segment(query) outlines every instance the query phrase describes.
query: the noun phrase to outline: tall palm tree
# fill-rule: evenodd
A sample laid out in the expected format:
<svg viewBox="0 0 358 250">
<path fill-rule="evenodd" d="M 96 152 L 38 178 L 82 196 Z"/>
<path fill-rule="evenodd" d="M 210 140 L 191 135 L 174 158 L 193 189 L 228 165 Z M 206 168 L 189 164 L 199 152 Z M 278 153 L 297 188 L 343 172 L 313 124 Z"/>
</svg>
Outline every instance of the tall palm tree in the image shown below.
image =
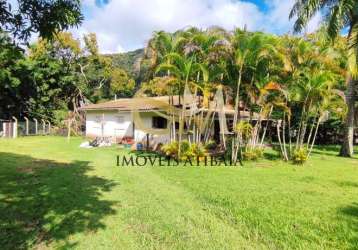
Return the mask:
<svg viewBox="0 0 358 250">
<path fill-rule="evenodd" d="M 157 68 L 156 73 L 165 72 L 165 71 L 170 72 L 177 80 L 178 86 L 178 91 L 179 97 L 184 91 L 184 86 L 188 86 L 189 83 L 194 73 L 199 70 L 199 66 L 194 62 L 194 58 L 192 57 L 187 58 L 178 53 L 172 53 L 174 52 L 166 54 L 164 58 L 166 59 L 164 63 L 160 64 Z M 182 105 L 182 110 L 181 114 L 179 118 L 179 144 L 181 146 L 183 132 L 184 128 L 185 116 L 184 117 L 185 109 L 187 104 L 183 102 Z M 179 145 L 178 152 L 179 158 L 181 154 L 181 148 Z"/>
<path fill-rule="evenodd" d="M 278 53 L 274 47 L 274 41 L 269 37 L 262 33 L 251 33 L 237 29 L 234 31 L 234 35 L 232 40 L 233 54 L 233 71 L 237 76 L 235 90 L 236 88 L 235 103 L 235 112 L 233 120 L 234 128 L 236 125 L 240 117 L 239 107 L 240 91 L 243 80 L 250 83 L 252 86 L 257 81 L 257 77 L 264 72 L 268 72 L 269 65 L 272 60 L 271 56 Z M 237 133 L 233 140 L 232 147 L 232 161 L 236 162 L 238 156 L 239 148 L 238 134 Z M 245 75 L 247 79 L 244 79 Z"/>
<path fill-rule="evenodd" d="M 169 64 L 168 59 L 165 58 L 167 54 L 171 53 L 180 52 L 186 40 L 182 33 L 178 31 L 174 34 L 169 33 L 162 31 L 157 31 L 159 32 L 154 32 L 153 37 L 149 41 L 145 50 L 145 55 L 144 59 L 149 59 L 150 63 L 149 70 L 151 77 L 155 74 L 155 71 L 158 65 L 159 65 L 165 61 Z M 168 76 L 171 72 L 167 72 Z"/>
<path fill-rule="evenodd" d="M 350 157 L 353 155 L 354 123 L 355 106 L 356 96 L 355 89 L 358 84 L 356 79 L 357 77 L 358 41 L 358 0 L 296 0 L 290 14 L 290 18 L 297 17 L 294 27 L 295 32 L 301 32 L 304 27 L 306 27 L 310 19 L 318 12 L 323 12 L 326 17 L 326 28 L 327 34 L 332 40 L 339 36 L 342 29 L 348 29 L 348 33 L 347 37 L 349 46 L 349 57 L 348 61 L 350 74 L 347 78 L 348 85 L 347 88 L 346 101 L 348 108 L 348 112 L 345 127 L 345 138 L 340 153 L 341 156 Z"/>
</svg>

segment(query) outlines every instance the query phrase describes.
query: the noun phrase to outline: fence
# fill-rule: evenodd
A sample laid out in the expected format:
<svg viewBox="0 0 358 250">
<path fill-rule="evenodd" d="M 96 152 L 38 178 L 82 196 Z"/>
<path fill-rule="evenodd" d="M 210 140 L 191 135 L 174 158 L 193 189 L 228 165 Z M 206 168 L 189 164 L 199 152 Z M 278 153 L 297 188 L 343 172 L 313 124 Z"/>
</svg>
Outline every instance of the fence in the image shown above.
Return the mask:
<svg viewBox="0 0 358 250">
<path fill-rule="evenodd" d="M 8 137 L 10 134 L 12 137 L 13 133 L 13 123 L 9 120 L 0 120 L 0 137 Z"/>
<path fill-rule="evenodd" d="M 12 117 L 12 120 L 0 120 L 0 137 L 15 138 L 19 136 L 40 135 L 46 135 L 51 133 L 51 123 L 48 121 L 44 120 L 30 119 L 26 117 L 24 117 L 24 121 L 19 121 L 16 117 Z"/>
</svg>

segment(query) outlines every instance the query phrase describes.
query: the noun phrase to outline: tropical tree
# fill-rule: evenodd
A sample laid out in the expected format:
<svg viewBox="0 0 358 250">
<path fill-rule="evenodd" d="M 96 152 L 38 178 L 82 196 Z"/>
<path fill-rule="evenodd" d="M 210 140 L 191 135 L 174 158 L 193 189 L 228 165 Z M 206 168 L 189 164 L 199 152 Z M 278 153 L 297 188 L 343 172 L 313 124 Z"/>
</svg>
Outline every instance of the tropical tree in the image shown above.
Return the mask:
<svg viewBox="0 0 358 250">
<path fill-rule="evenodd" d="M 145 49 L 145 55 L 142 61 L 142 65 L 149 60 L 149 67 L 147 70 L 147 79 L 153 77 L 156 73 L 156 68 L 166 60 L 165 63 L 170 63 L 169 58 L 165 56 L 170 53 L 174 53 L 179 52 L 182 47 L 184 41 L 186 40 L 185 37 L 181 36 L 182 32 L 178 32 L 175 34 L 168 33 L 163 31 L 157 31 L 159 32 L 154 32 L 153 37 L 149 40 L 148 44 Z M 169 77 L 170 71 L 165 72 Z"/>
<path fill-rule="evenodd" d="M 44 102 L 38 101 L 41 110 L 45 111 L 48 104 L 48 95 L 53 95 L 54 91 L 48 89 L 49 85 L 35 84 L 33 79 L 28 79 L 36 74 L 35 70 L 28 71 L 36 65 L 28 61 L 24 52 L 24 46 L 20 47 L 17 43 L 27 43 L 32 34 L 36 33 L 43 38 L 53 39 L 56 33 L 78 25 L 82 22 L 83 18 L 81 11 L 80 1 L 60 0 L 49 1 L 45 0 L 22 0 L 12 1 L 0 0 L 0 105 L 0 110 L 1 118 L 8 118 L 13 115 L 20 116 L 24 115 L 24 111 L 32 110 L 36 103 L 35 92 L 40 89 L 43 93 L 42 98 Z M 57 67 L 53 64 L 53 68 Z"/>
<path fill-rule="evenodd" d="M 79 25 L 83 19 L 83 15 L 81 13 L 81 0 L 55 0 L 51 1 L 45 0 L 17 0 L 15 5 L 12 1 L 0 0 L 0 31 L 4 31 L 9 33 L 16 38 L 26 42 L 30 38 L 32 34 L 38 32 L 39 36 L 45 38 L 53 38 L 57 32 Z"/>
<path fill-rule="evenodd" d="M 74 40 L 71 33 L 61 32 L 56 35 L 56 39 L 51 40 L 45 39 L 39 39 L 37 43 L 33 44 L 29 50 L 28 62 L 29 68 L 33 73 L 28 74 L 30 77 L 29 82 L 31 82 L 35 85 L 33 89 L 42 89 L 36 86 L 45 86 L 46 90 L 43 97 L 46 97 L 45 93 L 51 94 L 53 95 L 49 100 L 53 101 L 53 107 L 48 109 L 48 113 L 58 109 L 67 110 L 72 110 L 78 115 L 80 106 L 86 101 L 87 87 L 86 82 L 82 80 L 79 70 L 79 65 L 81 61 L 82 51 L 79 40 Z M 41 96 L 41 91 L 38 96 L 33 95 L 34 103 L 41 103 L 38 97 Z M 36 111 L 32 110 L 32 112 L 38 112 L 41 110 L 37 109 Z M 25 80 L 23 84 L 27 84 Z M 61 100 L 61 104 L 57 100 Z"/>
<path fill-rule="evenodd" d="M 176 80 L 178 89 L 177 89 L 179 96 L 184 92 L 184 87 L 187 87 L 190 82 L 193 75 L 198 69 L 198 65 L 194 62 L 194 58 L 192 57 L 187 58 L 177 53 L 172 52 L 164 56 L 165 62 L 159 65 L 156 71 L 158 73 L 165 71 L 169 72 L 173 75 Z M 183 109 L 179 118 L 179 145 L 181 145 L 183 130 L 184 129 L 186 105 L 184 97 L 182 105 Z M 180 146 L 178 154 L 180 158 Z"/>
<path fill-rule="evenodd" d="M 240 101 L 240 88 L 244 79 L 246 83 L 247 96 L 254 92 L 260 92 L 260 90 L 254 90 L 257 82 L 263 79 L 269 79 L 270 63 L 272 61 L 279 58 L 279 53 L 276 49 L 274 39 L 262 33 L 251 33 L 237 29 L 234 33 L 232 43 L 233 51 L 233 70 L 231 70 L 231 74 L 237 74 L 237 78 L 233 77 L 237 83 L 235 87 L 236 91 L 234 108 L 235 112 L 233 120 L 234 128 L 240 118 L 240 109 L 239 105 Z M 233 140 L 232 147 L 232 161 L 236 162 L 239 150 L 239 136 L 237 133 Z M 259 133 L 259 128 L 261 125 L 261 121 L 259 121 L 253 130 L 256 144 L 256 137 Z M 261 112 L 265 109 L 261 106 Z"/>
<path fill-rule="evenodd" d="M 295 32 L 300 32 L 314 15 L 320 11 L 325 12 L 325 24 L 328 37 L 332 40 L 336 39 L 344 28 L 348 30 L 347 40 L 349 45 L 348 48 L 348 60 L 349 74 L 347 77 L 347 84 L 346 103 L 348 107 L 348 110 L 345 127 L 345 138 L 340 153 L 341 156 L 351 157 L 353 154 L 354 126 L 355 104 L 356 98 L 357 76 L 358 42 L 358 2 L 355 0 L 314 0 L 310 1 L 300 0 L 296 0 L 290 14 L 290 18 L 297 17 L 294 27 Z"/>
<path fill-rule="evenodd" d="M 5 35 L 0 37 L 0 82 L 0 107 L 1 119 L 8 119 L 14 116 L 21 117 L 25 116 L 57 121 L 57 117 L 63 117 L 70 111 L 74 111 L 78 116 L 80 107 L 87 102 L 96 102 L 101 100 L 112 99 L 116 95 L 120 97 L 131 96 L 135 87 L 135 82 L 121 69 L 112 65 L 111 58 L 99 54 L 95 35 L 91 34 L 84 36 L 85 46 L 81 47 L 79 40 L 74 39 L 70 33 L 60 32 L 52 40 L 42 39 L 31 45 L 26 54 Z"/>
<path fill-rule="evenodd" d="M 194 95 L 203 96 L 199 110 L 207 110 L 181 119 L 188 122 L 186 128 L 188 135 L 192 132 L 193 142 L 205 143 L 211 136 L 211 127 L 215 118 L 215 112 L 210 112 L 209 104 L 214 104 L 216 96 L 223 96 L 218 89 L 226 94 L 226 104 L 234 103 L 235 113 L 231 135 L 226 135 L 221 138 L 221 148 L 225 148 L 228 136 L 233 138 L 230 151 L 233 162 L 237 160 L 239 153 L 250 154 L 262 150 L 266 135 L 273 120 L 277 126 L 277 136 L 284 159 L 289 160 L 293 149 L 291 141 L 295 138 L 299 147 L 311 152 L 319 126 L 324 120 L 327 108 L 326 101 L 322 101 L 324 94 L 328 96 L 325 100 L 332 100 L 337 97 L 335 88 L 343 89 L 341 85 L 344 63 L 340 52 L 336 46 L 332 48 L 317 35 L 310 35 L 300 38 L 287 35 L 280 37 L 257 32 L 253 33 L 238 29 L 230 33 L 217 27 L 204 30 L 192 28 L 175 32 L 171 34 L 160 32 L 155 34 L 147 48 L 148 57 L 153 59 L 154 78 L 150 78 L 141 88 L 142 92 L 151 95 L 176 94 L 181 96 L 184 92 L 188 93 L 186 86 L 194 90 Z M 238 105 L 243 103 L 245 110 L 250 109 L 250 117 L 247 124 L 240 119 L 240 110 L 243 106 Z M 318 93 L 309 89 L 315 88 L 317 81 L 326 86 L 325 91 L 317 99 Z M 327 87 L 329 82 L 328 78 L 336 85 Z M 250 127 L 250 133 L 242 129 Z M 325 74 L 331 76 L 331 78 L 321 76 Z M 179 135 L 184 130 L 180 126 Z M 291 133 L 299 129 L 299 133 Z M 316 96 L 310 96 L 314 92 Z M 316 114 L 321 114 L 318 118 Z"/>
<path fill-rule="evenodd" d="M 21 101 L 21 95 L 18 88 L 21 83 L 22 67 L 19 67 L 20 62 L 25 58 L 22 51 L 17 46 L 13 44 L 9 36 L 5 32 L 0 32 L 0 98 L 0 109 L 1 119 L 8 119 L 12 116 L 17 114 L 24 109 Z"/>
</svg>

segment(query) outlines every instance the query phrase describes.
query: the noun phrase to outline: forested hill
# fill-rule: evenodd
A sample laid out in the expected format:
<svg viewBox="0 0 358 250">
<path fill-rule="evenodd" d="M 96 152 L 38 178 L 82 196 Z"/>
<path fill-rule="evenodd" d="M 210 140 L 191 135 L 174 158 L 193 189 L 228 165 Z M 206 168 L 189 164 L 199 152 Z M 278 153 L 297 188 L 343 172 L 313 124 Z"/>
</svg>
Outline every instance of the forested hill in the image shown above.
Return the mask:
<svg viewBox="0 0 358 250">
<path fill-rule="evenodd" d="M 106 54 L 105 56 L 111 57 L 113 66 L 120 68 L 126 71 L 131 77 L 137 81 L 139 77 L 140 71 L 140 61 L 144 54 L 144 49 L 136 49 L 138 50 L 122 53 Z"/>
</svg>

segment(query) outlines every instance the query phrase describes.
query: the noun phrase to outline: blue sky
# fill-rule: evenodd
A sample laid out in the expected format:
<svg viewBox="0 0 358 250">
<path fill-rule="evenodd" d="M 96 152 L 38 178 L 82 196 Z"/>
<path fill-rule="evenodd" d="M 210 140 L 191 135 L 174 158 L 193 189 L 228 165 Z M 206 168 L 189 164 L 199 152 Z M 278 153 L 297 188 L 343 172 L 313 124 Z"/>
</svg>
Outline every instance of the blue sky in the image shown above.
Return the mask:
<svg viewBox="0 0 358 250">
<path fill-rule="evenodd" d="M 250 2 L 255 4 L 256 5 L 261 9 L 259 10 L 266 11 L 268 8 L 268 6 L 266 2 L 261 0 L 247 0 L 243 1 L 243 2 L 247 1 L 245 2 Z M 95 0 L 95 4 L 99 7 L 102 7 L 109 3 L 110 0 Z"/>
<path fill-rule="evenodd" d="M 242 27 L 246 26 L 249 30 L 256 31 L 262 31 L 279 34 L 292 32 L 292 27 L 293 21 L 288 19 L 289 12 L 295 0 L 83 0 L 83 11 L 85 19 L 82 25 L 77 29 L 72 30 L 75 35 L 79 38 L 85 33 L 96 32 L 100 49 L 102 53 L 122 52 L 144 47 L 154 30 L 164 30 L 170 32 L 190 26 L 195 26 L 204 29 L 214 25 L 220 26 L 230 30 L 236 27 Z M 306 31 L 308 32 L 315 31 L 321 18 L 318 14 L 309 24 Z"/>
<path fill-rule="evenodd" d="M 267 1 L 257 0 L 247 0 L 245 1 L 250 2 L 256 5 L 260 8 L 261 11 L 267 11 L 268 9 Z"/>
</svg>

